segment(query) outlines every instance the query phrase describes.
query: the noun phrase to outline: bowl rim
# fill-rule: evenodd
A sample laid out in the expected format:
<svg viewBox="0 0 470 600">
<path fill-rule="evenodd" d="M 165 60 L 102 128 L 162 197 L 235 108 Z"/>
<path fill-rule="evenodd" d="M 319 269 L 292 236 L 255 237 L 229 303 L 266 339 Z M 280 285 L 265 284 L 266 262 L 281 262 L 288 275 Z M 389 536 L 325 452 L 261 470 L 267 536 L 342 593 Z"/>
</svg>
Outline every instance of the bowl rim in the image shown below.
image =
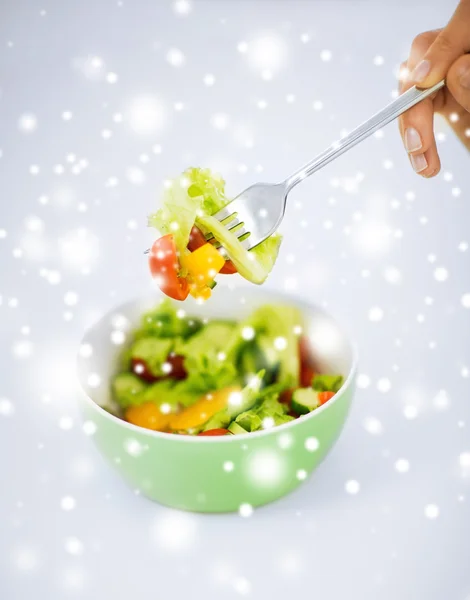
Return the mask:
<svg viewBox="0 0 470 600">
<path fill-rule="evenodd" d="M 301 309 L 312 310 L 322 313 L 332 319 L 341 331 L 351 353 L 351 366 L 348 374 L 341 388 L 328 402 L 311 412 L 286 423 L 266 429 L 244 434 L 216 436 L 179 435 L 147 429 L 130 423 L 108 412 L 91 398 L 82 384 L 81 378 L 76 374 L 79 386 L 88 403 L 100 414 L 106 418 L 131 432 L 174 442 L 189 443 L 233 443 L 237 441 L 285 433 L 300 422 L 304 423 L 308 420 L 313 419 L 337 402 L 353 384 L 356 376 L 358 364 L 358 353 L 357 346 L 346 332 L 341 323 L 334 315 L 314 303 L 299 298 L 293 295 L 273 289 L 268 290 L 277 298 L 293 303 Z M 107 315 L 127 305 L 133 304 L 148 298 L 148 294 L 144 296 L 136 296 L 109 310 L 87 329 L 79 344 L 79 348 L 90 331 Z M 77 354 L 76 365 L 80 359 L 79 353 Z"/>
</svg>

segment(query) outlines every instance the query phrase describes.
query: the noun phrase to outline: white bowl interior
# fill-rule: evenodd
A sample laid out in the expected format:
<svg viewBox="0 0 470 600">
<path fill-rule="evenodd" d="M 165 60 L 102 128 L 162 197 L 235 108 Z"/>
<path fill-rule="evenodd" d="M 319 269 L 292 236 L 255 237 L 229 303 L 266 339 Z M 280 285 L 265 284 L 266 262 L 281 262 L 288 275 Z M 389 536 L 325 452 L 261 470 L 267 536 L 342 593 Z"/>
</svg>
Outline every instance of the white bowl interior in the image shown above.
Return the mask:
<svg viewBox="0 0 470 600">
<path fill-rule="evenodd" d="M 231 290 L 227 288 L 217 289 L 210 301 L 200 305 L 194 302 L 180 304 L 186 313 L 197 317 L 239 320 L 247 316 L 256 308 L 264 304 L 285 303 L 297 306 L 303 312 L 306 328 L 305 333 L 309 340 L 316 363 L 321 372 L 341 373 L 346 379 L 353 367 L 354 359 L 354 351 L 347 336 L 336 321 L 323 310 L 302 300 L 264 288 L 250 287 Z M 81 385 L 91 399 L 101 406 L 113 406 L 111 395 L 110 381 L 119 369 L 119 358 L 132 331 L 139 324 L 142 314 L 155 306 L 159 299 L 155 294 L 134 300 L 120 306 L 106 315 L 87 332 L 81 344 L 78 359 L 78 375 Z"/>
</svg>

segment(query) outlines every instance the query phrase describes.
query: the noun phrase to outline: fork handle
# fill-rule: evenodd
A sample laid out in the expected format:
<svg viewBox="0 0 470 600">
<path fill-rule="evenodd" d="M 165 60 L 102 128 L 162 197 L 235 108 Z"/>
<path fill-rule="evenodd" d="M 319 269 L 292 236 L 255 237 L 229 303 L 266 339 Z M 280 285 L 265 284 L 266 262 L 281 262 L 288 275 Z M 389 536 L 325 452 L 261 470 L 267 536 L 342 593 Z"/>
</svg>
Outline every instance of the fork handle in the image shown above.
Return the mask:
<svg viewBox="0 0 470 600">
<path fill-rule="evenodd" d="M 407 110 L 442 88 L 446 84 L 444 79 L 430 88 L 420 89 L 414 86 L 401 95 L 376 114 L 345 136 L 333 144 L 323 152 L 287 179 L 284 183 L 288 192 L 301 181 L 315 172 L 360 142 L 368 137 L 373 133 L 398 117 Z"/>
</svg>

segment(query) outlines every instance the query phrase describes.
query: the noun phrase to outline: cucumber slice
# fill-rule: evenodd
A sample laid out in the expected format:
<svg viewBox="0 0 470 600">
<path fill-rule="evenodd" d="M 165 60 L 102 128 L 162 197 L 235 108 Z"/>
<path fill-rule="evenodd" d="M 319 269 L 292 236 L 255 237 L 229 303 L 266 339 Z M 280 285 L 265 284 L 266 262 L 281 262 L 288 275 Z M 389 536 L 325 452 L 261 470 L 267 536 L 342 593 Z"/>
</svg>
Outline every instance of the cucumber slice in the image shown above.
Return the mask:
<svg viewBox="0 0 470 600">
<path fill-rule="evenodd" d="M 138 401 L 139 397 L 147 388 L 146 384 L 134 374 L 130 373 L 121 373 L 115 377 L 112 383 L 112 389 L 114 398 L 120 407 L 124 409 L 134 404 L 139 403 Z"/>
<path fill-rule="evenodd" d="M 234 421 L 229 425 L 228 429 L 230 432 L 237 435 L 238 434 L 246 434 L 247 432 L 246 430 L 237 423 Z"/>
<path fill-rule="evenodd" d="M 300 388 L 295 390 L 292 397 L 292 408 L 298 415 L 306 414 L 319 407 L 320 403 L 318 397 L 318 393 L 311 388 Z"/>
</svg>

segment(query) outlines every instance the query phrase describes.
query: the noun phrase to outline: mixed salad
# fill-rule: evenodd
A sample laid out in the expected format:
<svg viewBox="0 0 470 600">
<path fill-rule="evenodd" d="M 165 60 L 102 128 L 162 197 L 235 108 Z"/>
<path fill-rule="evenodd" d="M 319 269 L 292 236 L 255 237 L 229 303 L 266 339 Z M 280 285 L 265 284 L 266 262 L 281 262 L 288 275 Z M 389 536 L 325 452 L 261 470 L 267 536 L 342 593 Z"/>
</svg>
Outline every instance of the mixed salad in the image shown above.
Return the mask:
<svg viewBox="0 0 470 600">
<path fill-rule="evenodd" d="M 121 372 L 112 380 L 112 395 L 119 410 L 117 415 L 131 423 L 148 429 L 175 434 L 196 435 L 237 435 L 270 428 L 301 417 L 329 401 L 344 383 L 341 375 L 318 374 L 303 331 L 302 315 L 295 307 L 279 304 L 265 305 L 257 309 L 246 319 L 240 322 L 225 320 L 204 320 L 186 316 L 183 310 L 177 310 L 169 300 L 163 300 L 152 310 L 143 315 L 140 325 L 133 333 L 131 342 L 121 356 Z"/>
<path fill-rule="evenodd" d="M 179 177 L 167 183 L 161 209 L 149 216 L 149 225 L 159 230 L 164 235 L 153 243 L 149 256 L 149 264 L 152 275 L 163 293 L 176 300 L 185 300 L 189 294 L 198 299 L 204 300 L 210 297 L 212 290 L 216 286 L 215 277 L 219 274 L 231 274 L 238 273 L 246 279 L 256 284 L 263 283 L 272 269 L 278 254 L 281 238 L 280 234 L 274 234 L 253 249 L 247 251 L 235 234 L 241 223 L 230 231 L 213 216 L 230 201 L 225 196 L 225 181 L 207 169 L 190 168 Z M 224 248 L 224 256 L 215 246 L 215 242 L 219 242 Z M 212 233 L 211 242 L 207 242 L 205 237 Z"/>
</svg>

